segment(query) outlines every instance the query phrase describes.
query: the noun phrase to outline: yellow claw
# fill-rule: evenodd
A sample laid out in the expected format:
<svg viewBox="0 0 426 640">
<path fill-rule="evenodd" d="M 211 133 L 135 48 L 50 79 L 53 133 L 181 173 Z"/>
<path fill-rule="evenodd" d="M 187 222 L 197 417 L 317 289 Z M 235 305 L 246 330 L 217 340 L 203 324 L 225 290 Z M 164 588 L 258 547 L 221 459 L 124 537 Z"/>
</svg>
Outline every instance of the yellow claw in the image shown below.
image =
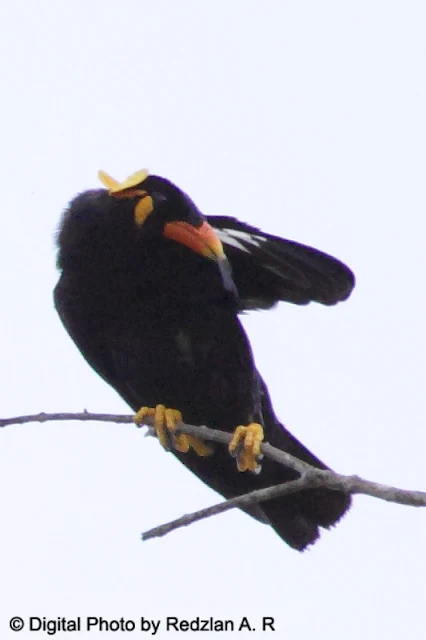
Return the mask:
<svg viewBox="0 0 426 640">
<path fill-rule="evenodd" d="M 179 410 L 166 408 L 164 405 L 158 404 L 155 408 L 143 407 L 138 411 L 134 417 L 134 422 L 141 425 L 146 417 L 153 417 L 156 434 L 161 444 L 166 450 L 170 450 L 170 443 L 177 450 L 186 454 L 191 447 L 200 456 L 208 456 L 213 453 L 213 449 L 201 440 L 193 436 L 182 434 L 176 434 L 182 419 L 182 415 Z"/>
<path fill-rule="evenodd" d="M 213 454 L 213 448 L 200 439 L 190 435 L 182 434 L 178 438 L 185 438 L 188 444 L 188 449 L 189 447 L 193 448 L 197 455 L 201 457 L 205 457 L 209 456 Z"/>
<path fill-rule="evenodd" d="M 257 473 L 261 470 L 258 461 L 261 457 L 261 444 L 264 438 L 264 431 L 262 426 L 257 423 L 252 423 L 247 426 L 238 426 L 235 430 L 231 441 L 228 448 L 231 455 L 236 456 L 238 470 L 242 472 L 248 470 Z"/>
</svg>

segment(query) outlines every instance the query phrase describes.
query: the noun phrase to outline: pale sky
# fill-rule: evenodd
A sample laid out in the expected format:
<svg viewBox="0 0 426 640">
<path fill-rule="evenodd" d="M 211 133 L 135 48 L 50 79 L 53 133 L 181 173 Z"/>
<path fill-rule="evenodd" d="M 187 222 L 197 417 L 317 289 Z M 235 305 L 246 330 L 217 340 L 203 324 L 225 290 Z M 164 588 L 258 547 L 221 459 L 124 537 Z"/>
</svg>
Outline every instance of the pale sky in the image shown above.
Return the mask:
<svg viewBox="0 0 426 640">
<path fill-rule="evenodd" d="M 425 45 L 426 7 L 422 1 L 246 1 L 145 0 L 41 2 L 11 3 L 3 8 L 0 32 L 2 92 L 1 143 L 2 204 L 0 241 L 1 253 L 2 417 L 47 411 L 129 412 L 124 402 L 88 366 L 64 330 L 53 308 L 52 291 L 56 281 L 54 235 L 62 210 L 77 192 L 98 186 L 97 171 L 102 167 L 119 180 L 144 166 L 180 185 L 205 213 L 230 214 L 279 235 L 313 245 L 342 259 L 356 272 L 357 286 L 350 300 L 334 308 L 279 306 L 275 311 L 250 314 L 243 320 L 279 417 L 298 438 L 334 469 L 405 488 L 426 489 L 424 385 L 426 360 L 424 282 L 426 131 Z M 48 637 L 41 633 L 8 632 L 11 616 L 127 618 L 138 622 L 141 616 L 164 622 L 167 616 L 233 618 L 250 617 L 258 631 L 234 634 L 239 638 L 259 636 L 261 616 L 274 616 L 278 638 L 419 638 L 424 632 L 426 512 L 358 496 L 341 524 L 304 555 L 291 550 L 270 529 L 235 511 L 192 525 L 158 540 L 141 543 L 140 532 L 221 499 L 135 427 L 93 423 L 52 423 L 10 427 L 0 431 L 0 598 L 0 638 Z M 156 638 L 172 637 L 162 626 Z"/>
</svg>

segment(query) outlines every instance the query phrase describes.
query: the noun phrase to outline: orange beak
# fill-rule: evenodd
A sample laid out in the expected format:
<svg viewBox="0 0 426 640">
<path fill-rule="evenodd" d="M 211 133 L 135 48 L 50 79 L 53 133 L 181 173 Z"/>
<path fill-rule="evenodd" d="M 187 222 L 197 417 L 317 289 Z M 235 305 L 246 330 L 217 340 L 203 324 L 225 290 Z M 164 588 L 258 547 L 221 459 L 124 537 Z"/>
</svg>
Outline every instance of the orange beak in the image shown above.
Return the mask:
<svg viewBox="0 0 426 640">
<path fill-rule="evenodd" d="M 203 256 L 216 261 L 226 259 L 222 244 L 211 226 L 207 222 L 203 222 L 200 227 L 195 227 L 187 222 L 179 221 L 174 221 L 166 224 L 163 231 L 163 235 L 167 238 L 178 242 L 186 246 L 195 252 Z"/>
</svg>

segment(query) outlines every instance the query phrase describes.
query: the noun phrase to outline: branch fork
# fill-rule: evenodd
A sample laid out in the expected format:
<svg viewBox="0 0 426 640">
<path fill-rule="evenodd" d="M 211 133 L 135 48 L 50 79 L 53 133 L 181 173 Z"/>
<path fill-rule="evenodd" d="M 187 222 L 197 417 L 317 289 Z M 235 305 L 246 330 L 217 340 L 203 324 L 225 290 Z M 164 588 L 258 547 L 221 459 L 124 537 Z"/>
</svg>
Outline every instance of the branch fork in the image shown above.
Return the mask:
<svg viewBox="0 0 426 640">
<path fill-rule="evenodd" d="M 426 507 L 426 492 L 402 489 L 370 481 L 355 475 L 343 475 L 335 472 L 317 469 L 293 456 L 266 443 L 262 443 L 260 451 L 263 455 L 297 471 L 301 475 L 298 479 L 281 484 L 258 490 L 224 501 L 215 505 L 181 517 L 142 533 L 142 541 L 163 536 L 172 531 L 200 520 L 234 508 L 245 507 L 273 498 L 286 495 L 313 488 L 324 488 L 343 491 L 349 494 L 362 494 L 386 501 L 409 506 Z M 85 411 L 81 413 L 45 413 L 0 419 L 0 427 L 37 422 L 41 423 L 51 421 L 93 421 L 126 424 L 134 424 L 133 416 L 92 413 Z M 181 433 L 194 436 L 207 441 L 228 445 L 232 438 L 232 434 L 202 426 L 197 426 L 183 423 L 178 427 Z M 144 424 L 149 428 L 153 426 L 152 419 L 147 418 Z"/>
</svg>

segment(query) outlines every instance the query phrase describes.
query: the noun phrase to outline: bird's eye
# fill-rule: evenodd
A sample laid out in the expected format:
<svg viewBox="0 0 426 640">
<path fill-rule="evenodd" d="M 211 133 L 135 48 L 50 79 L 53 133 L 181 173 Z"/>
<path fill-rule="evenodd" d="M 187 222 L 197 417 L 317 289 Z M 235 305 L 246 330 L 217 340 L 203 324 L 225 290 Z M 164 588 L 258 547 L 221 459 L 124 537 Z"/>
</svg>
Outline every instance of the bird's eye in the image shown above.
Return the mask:
<svg viewBox="0 0 426 640">
<path fill-rule="evenodd" d="M 153 199 L 155 208 L 156 208 L 160 207 L 167 202 L 167 197 L 164 195 L 158 192 L 154 192 L 151 194 Z"/>
<path fill-rule="evenodd" d="M 163 206 L 167 201 L 167 197 L 157 192 L 148 193 L 143 191 L 135 191 L 134 196 L 141 196 L 136 205 L 134 211 L 134 218 L 137 225 L 142 226 L 145 222 L 147 218 L 151 213 L 155 212 L 156 214 L 161 212 Z"/>
</svg>

